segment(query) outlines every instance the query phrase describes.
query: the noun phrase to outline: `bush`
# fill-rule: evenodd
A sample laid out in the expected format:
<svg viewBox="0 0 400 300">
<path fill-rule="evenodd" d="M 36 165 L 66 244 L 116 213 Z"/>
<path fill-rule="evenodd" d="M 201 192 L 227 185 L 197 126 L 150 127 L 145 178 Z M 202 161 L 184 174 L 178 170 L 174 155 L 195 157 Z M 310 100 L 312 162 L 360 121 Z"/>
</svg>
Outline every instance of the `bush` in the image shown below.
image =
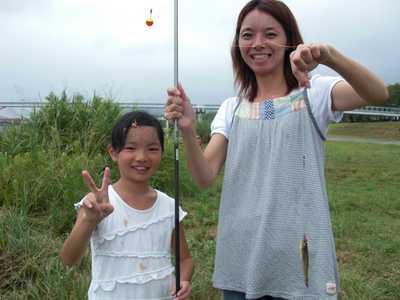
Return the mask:
<svg viewBox="0 0 400 300">
<path fill-rule="evenodd" d="M 96 94 L 89 100 L 76 93 L 69 98 L 64 91 L 60 96 L 50 93 L 44 106 L 34 108 L 29 118 L 22 121 L 20 125 L 11 124 L 0 132 L 0 223 L 7 226 L 0 226 L 0 298 L 15 299 L 79 299 L 86 294 L 90 278 L 90 255 L 85 255 L 80 264 L 72 268 L 65 266 L 60 259 L 59 252 L 66 237 L 72 229 L 77 215 L 72 205 L 80 200 L 90 191 L 81 174 L 83 170 L 87 170 L 97 185 L 101 184 L 105 167 L 109 166 L 111 170 L 111 184 L 119 179 L 118 167 L 109 157 L 107 146 L 115 120 L 122 114 L 121 107 L 110 99 L 104 99 Z M 174 145 L 171 132 L 167 131 L 165 150 L 159 170 L 151 179 L 150 185 L 174 197 Z M 180 194 L 186 197 L 195 196 L 200 192 L 191 177 L 186 164 L 185 151 L 180 148 Z"/>
<path fill-rule="evenodd" d="M 75 94 L 69 99 L 64 91 L 60 97 L 52 93 L 47 97 L 48 103 L 39 109 L 34 108 L 29 118 L 22 121 L 20 125 L 13 125 L 0 133 L 0 205 L 22 211 L 28 214 L 48 216 L 47 223 L 54 232 L 61 233 L 70 230 L 71 219 L 76 217 L 61 212 L 69 211 L 72 203 L 83 197 L 87 188 L 81 176 L 82 170 L 89 170 L 96 181 L 100 177 L 103 169 L 107 166 L 108 158 L 107 146 L 113 124 L 122 112 L 118 103 L 114 103 L 111 99 L 103 99 L 95 94 L 91 100 L 86 100 L 79 94 Z"/>
<path fill-rule="evenodd" d="M 203 114 L 202 121 L 200 122 L 197 121 L 196 127 L 196 131 L 198 135 L 200 135 L 203 144 L 208 144 L 210 140 L 211 136 L 210 137 L 211 131 L 211 123 L 213 120 L 215 116 L 215 113 L 208 113 L 204 115 Z"/>
</svg>

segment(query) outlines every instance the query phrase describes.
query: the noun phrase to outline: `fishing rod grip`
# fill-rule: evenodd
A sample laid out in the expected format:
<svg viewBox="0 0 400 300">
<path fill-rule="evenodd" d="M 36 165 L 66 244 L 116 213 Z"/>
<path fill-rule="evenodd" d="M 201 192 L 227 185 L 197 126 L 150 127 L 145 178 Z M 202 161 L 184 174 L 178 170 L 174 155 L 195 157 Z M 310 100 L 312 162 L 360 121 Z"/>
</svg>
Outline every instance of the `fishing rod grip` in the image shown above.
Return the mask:
<svg viewBox="0 0 400 300">
<path fill-rule="evenodd" d="M 179 239 L 180 235 L 179 216 L 179 139 L 178 120 L 176 117 L 174 120 L 174 156 L 175 154 L 174 161 L 174 176 L 175 198 L 175 262 L 176 284 L 176 296 L 180 288 L 180 243 Z"/>
</svg>

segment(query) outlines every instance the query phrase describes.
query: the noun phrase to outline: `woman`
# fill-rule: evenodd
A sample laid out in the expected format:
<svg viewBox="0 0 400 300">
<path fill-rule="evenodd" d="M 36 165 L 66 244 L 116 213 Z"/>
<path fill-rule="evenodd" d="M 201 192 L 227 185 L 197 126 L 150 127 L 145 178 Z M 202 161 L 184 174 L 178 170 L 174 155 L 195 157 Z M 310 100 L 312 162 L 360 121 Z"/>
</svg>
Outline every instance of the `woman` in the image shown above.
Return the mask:
<svg viewBox="0 0 400 300">
<path fill-rule="evenodd" d="M 252 0 L 244 7 L 239 15 L 231 53 L 238 96 L 224 101 L 212 124 L 212 137 L 203 155 L 197 144 L 195 116 L 189 99 L 181 86 L 168 88 L 168 99 L 165 110 L 165 117 L 171 122 L 177 117 L 186 151 L 188 164 L 193 178 L 200 188 L 206 188 L 212 184 L 224 163 L 225 167 L 221 201 L 213 282 L 215 287 L 223 290 L 224 299 L 301 299 L 336 299 L 340 289 L 335 250 L 324 179 L 325 141 L 329 124 L 340 121 L 344 111 L 381 103 L 388 98 L 387 87 L 380 78 L 356 62 L 346 57 L 331 46 L 316 43 L 304 44 L 293 15 L 284 3 L 274 0 Z M 309 76 L 309 72 L 316 68 L 320 63 L 339 73 L 341 77 Z M 299 254 L 299 243 L 307 240 L 309 265 L 303 264 Z"/>
</svg>

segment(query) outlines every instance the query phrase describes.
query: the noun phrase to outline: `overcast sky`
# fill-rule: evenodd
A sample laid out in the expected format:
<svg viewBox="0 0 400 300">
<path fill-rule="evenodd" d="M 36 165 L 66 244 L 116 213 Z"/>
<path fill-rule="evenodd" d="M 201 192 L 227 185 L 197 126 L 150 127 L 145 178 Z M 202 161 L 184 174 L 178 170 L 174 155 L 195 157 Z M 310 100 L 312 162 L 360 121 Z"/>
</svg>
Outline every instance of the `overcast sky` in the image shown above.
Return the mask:
<svg viewBox="0 0 400 300">
<path fill-rule="evenodd" d="M 90 97 L 95 92 L 105 96 L 111 96 L 122 102 L 144 102 L 163 103 L 166 99 L 166 87 L 174 85 L 174 29 L 174 0 L 0 0 L 0 56 L 0 102 L 21 100 L 32 101 L 42 101 L 52 91 L 59 95 L 65 88 L 70 96 L 74 91 Z M 305 42 L 318 42 L 331 44 L 343 53 L 361 63 L 381 77 L 389 85 L 400 81 L 400 0 L 337 0 L 333 1 L 319 0 L 286 0 L 285 2 L 295 15 Z M 224 99 L 234 95 L 230 48 L 238 13 L 248 0 L 179 0 L 179 79 L 194 104 L 220 104 Z M 320 66 L 314 73 L 333 76 L 333 72 Z M 152 18 L 155 24 L 150 28 L 144 23 L 150 15 L 150 9 L 153 9 Z"/>
</svg>

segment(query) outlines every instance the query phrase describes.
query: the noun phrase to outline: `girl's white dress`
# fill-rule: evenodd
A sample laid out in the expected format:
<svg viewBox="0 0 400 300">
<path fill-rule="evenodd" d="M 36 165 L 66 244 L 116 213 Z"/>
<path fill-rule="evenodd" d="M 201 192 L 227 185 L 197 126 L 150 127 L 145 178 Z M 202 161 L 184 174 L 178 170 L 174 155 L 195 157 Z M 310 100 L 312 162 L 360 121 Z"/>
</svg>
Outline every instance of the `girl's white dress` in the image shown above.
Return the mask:
<svg viewBox="0 0 400 300">
<path fill-rule="evenodd" d="M 172 285 L 175 280 L 174 275 L 174 268 L 171 261 L 171 243 L 172 233 L 175 227 L 174 199 L 157 190 L 157 199 L 154 205 L 148 210 L 136 210 L 125 203 L 110 185 L 108 189 L 110 202 L 114 208 L 113 213 L 103 220 L 92 234 L 91 241 L 92 269 L 92 279 L 88 293 L 88 299 L 147 299 L 174 299 L 170 294 Z M 188 214 L 180 208 L 180 221 Z M 77 212 L 82 205 L 83 200 L 75 205 Z"/>
</svg>

